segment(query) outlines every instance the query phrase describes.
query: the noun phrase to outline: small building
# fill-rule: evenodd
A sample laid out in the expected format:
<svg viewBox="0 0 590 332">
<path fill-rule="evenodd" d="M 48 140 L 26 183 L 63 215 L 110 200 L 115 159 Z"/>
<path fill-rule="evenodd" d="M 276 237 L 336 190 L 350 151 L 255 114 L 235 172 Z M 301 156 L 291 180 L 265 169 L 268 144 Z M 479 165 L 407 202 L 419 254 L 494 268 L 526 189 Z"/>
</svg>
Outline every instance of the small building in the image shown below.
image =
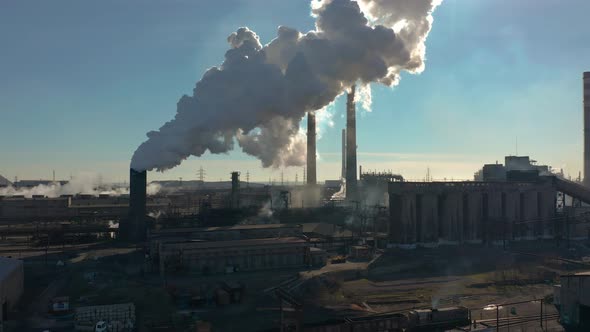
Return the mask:
<svg viewBox="0 0 590 332">
<path fill-rule="evenodd" d="M 367 246 L 352 246 L 350 252 L 349 258 L 356 260 L 367 260 L 371 259 L 371 249 Z"/>
<path fill-rule="evenodd" d="M 326 251 L 322 249 L 314 247 L 310 247 L 309 256 L 310 254 L 310 262 L 311 266 L 318 267 L 324 266 L 328 263 L 327 262 L 328 255 Z"/>
<path fill-rule="evenodd" d="M 0 321 L 5 321 L 10 319 L 10 312 L 13 311 L 23 293 L 24 285 L 24 275 L 23 262 L 20 260 L 2 257 L 0 257 L 0 303 L 2 307 L 0 314 Z"/>
<path fill-rule="evenodd" d="M 560 322 L 566 326 L 574 327 L 584 329 L 582 330 L 590 329 L 590 271 L 584 272 L 566 275 L 561 275 L 561 289 L 559 298 L 560 306 Z"/>
</svg>

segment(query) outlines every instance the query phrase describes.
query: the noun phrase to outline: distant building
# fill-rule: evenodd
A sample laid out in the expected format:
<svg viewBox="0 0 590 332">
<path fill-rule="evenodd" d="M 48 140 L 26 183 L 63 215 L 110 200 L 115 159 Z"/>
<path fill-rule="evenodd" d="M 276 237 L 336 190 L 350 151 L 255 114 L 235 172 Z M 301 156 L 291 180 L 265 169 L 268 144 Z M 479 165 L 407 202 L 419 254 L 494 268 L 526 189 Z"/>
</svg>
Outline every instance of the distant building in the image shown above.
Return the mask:
<svg viewBox="0 0 590 332">
<path fill-rule="evenodd" d="M 495 164 L 485 164 L 481 170 L 477 171 L 474 175 L 474 180 L 477 181 L 495 182 L 506 181 L 534 181 L 540 175 L 552 175 L 550 166 L 544 165 L 537 165 L 535 160 L 531 160 L 529 156 L 506 156 L 504 165 L 496 162 Z"/>
<path fill-rule="evenodd" d="M 0 318 L 1 322 L 11 319 L 10 314 L 18 303 L 23 293 L 24 275 L 23 262 L 20 260 L 2 257 L 0 257 L 0 306 L 1 304 Z"/>
<path fill-rule="evenodd" d="M 0 187 L 5 187 L 12 186 L 12 182 L 11 182 L 1 175 L 0 176 Z"/>
<path fill-rule="evenodd" d="M 64 185 L 68 183 L 68 181 L 64 181 L 40 180 L 19 180 L 12 185 L 16 188 L 31 188 L 39 186 L 39 185 L 50 186 L 55 184 Z"/>
</svg>

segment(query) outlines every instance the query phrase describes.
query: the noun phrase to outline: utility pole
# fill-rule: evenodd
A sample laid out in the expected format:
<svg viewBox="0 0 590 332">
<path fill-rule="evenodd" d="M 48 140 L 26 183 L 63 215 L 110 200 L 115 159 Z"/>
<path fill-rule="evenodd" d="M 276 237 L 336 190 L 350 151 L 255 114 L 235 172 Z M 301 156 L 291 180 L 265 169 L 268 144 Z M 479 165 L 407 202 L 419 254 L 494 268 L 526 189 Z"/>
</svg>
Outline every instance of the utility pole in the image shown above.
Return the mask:
<svg viewBox="0 0 590 332">
<path fill-rule="evenodd" d="M 541 330 L 543 330 L 543 314 L 544 316 L 543 307 L 544 300 L 543 297 L 540 301 L 540 322 Z"/>
<path fill-rule="evenodd" d="M 566 214 L 566 227 L 567 247 L 569 251 L 570 245 L 570 231 L 569 220 L 569 216 L 570 215 Z"/>
<path fill-rule="evenodd" d="M 249 171 L 247 171 L 246 176 L 246 187 L 249 188 L 249 184 L 250 176 Z"/>
</svg>

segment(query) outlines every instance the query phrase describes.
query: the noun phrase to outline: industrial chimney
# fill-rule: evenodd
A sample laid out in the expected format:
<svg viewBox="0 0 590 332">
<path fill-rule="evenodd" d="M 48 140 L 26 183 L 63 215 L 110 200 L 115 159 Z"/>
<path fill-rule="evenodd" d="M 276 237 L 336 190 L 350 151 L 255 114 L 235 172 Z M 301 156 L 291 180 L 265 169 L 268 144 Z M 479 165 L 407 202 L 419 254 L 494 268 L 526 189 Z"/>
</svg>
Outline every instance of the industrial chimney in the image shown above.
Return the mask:
<svg viewBox="0 0 590 332">
<path fill-rule="evenodd" d="M 586 186 L 590 187 L 590 72 L 583 72 L 583 96 L 584 118 L 584 178 L 583 182 Z"/>
<path fill-rule="evenodd" d="M 133 169 L 130 169 L 130 188 L 129 209 L 129 213 L 127 225 L 121 229 L 124 238 L 129 241 L 139 241 L 144 239 L 146 234 L 146 222 L 145 218 L 146 214 L 146 198 L 147 176 L 147 171 L 137 171 Z"/>
<path fill-rule="evenodd" d="M 231 173 L 231 195 L 230 202 L 231 208 L 235 208 L 233 209 L 239 208 L 240 203 L 239 200 L 240 181 L 239 179 L 240 173 L 236 171 L 235 171 Z"/>
<path fill-rule="evenodd" d="M 356 117 L 355 94 L 355 85 L 353 85 L 347 96 L 347 115 L 346 138 L 346 199 L 351 200 L 356 200 L 357 188 L 357 177 L 356 170 L 357 172 L 356 137 Z"/>
<path fill-rule="evenodd" d="M 346 177 L 346 129 L 342 129 L 342 163 L 341 178 L 343 181 Z"/>
<path fill-rule="evenodd" d="M 316 121 L 315 114 L 309 111 L 307 122 L 307 185 L 314 185 L 317 183 L 316 168 Z"/>
</svg>

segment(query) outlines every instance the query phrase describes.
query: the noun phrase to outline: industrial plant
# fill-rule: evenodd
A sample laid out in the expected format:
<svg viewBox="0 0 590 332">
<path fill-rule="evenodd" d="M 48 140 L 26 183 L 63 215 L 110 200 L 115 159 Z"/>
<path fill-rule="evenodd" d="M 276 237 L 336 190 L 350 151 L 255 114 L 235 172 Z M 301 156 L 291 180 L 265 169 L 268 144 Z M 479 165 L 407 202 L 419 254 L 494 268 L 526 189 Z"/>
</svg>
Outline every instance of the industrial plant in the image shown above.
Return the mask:
<svg viewBox="0 0 590 332">
<path fill-rule="evenodd" d="M 583 249 L 590 235 L 590 192 L 587 181 L 590 170 L 590 130 L 585 130 L 584 179 L 570 180 L 550 166 L 539 164 L 528 156 L 506 156 L 503 163 L 484 164 L 471 181 L 410 181 L 391 171 L 362 171 L 362 159 L 357 158 L 355 86 L 347 93 L 346 128 L 342 130 L 341 179 L 319 183 L 316 176 L 316 115 L 310 111 L 307 116 L 307 137 L 306 182 L 269 184 L 243 181 L 240 169 L 228 175 L 228 181 L 206 182 L 202 174 L 198 180 L 148 181 L 148 171 L 130 169 L 128 189 L 92 188 L 92 193 L 36 195 L 34 188 L 68 185 L 68 181 L 1 180 L 6 195 L 0 197 L 0 235 L 3 241 L 2 316 L 8 327 L 24 328 L 10 318 L 24 315 L 19 306 L 28 295 L 26 273 L 42 278 L 56 278 L 50 285 L 55 288 L 31 314 L 43 323 L 28 321 L 31 325 L 71 326 L 80 331 L 102 324 L 115 331 L 195 328 L 199 331 L 230 330 L 231 322 L 221 319 L 231 307 L 264 320 L 245 331 L 408 331 L 499 328 L 544 324 L 544 328 L 588 326 L 587 285 L 584 270 L 590 253 Z M 164 308 L 145 309 L 150 300 L 116 293 L 119 286 L 166 299 Z M 425 282 L 424 295 L 380 281 L 410 277 L 408 284 Z M 590 128 L 590 72 L 583 75 L 585 91 L 584 124 Z M 519 288 L 519 294 L 482 294 L 478 287 L 499 288 L 510 286 Z M 459 284 L 447 275 L 485 273 L 490 281 L 467 278 Z M 544 264 L 548 269 L 516 268 Z M 444 292 L 435 284 L 440 282 L 450 285 Z M 511 313 L 501 313 L 501 306 L 510 307 Z M 433 278 L 433 283 L 422 281 L 421 276 Z M 470 295 L 455 295 L 460 290 Z M 446 271 L 442 280 L 438 271 Z"/>
<path fill-rule="evenodd" d="M 502 70 L 482 53 L 458 61 L 450 51 L 437 65 L 463 71 L 453 62 L 474 61 L 469 82 L 454 82 L 454 75 L 433 71 L 428 85 L 416 78 L 404 93 L 397 86 L 426 70 L 426 46 L 440 0 L 317 0 L 305 5 L 307 32 L 278 24 L 274 19 L 289 17 L 297 2 L 280 2 L 281 13 L 270 13 L 257 2 L 205 5 L 198 10 L 212 9 L 210 22 L 187 10 L 191 25 L 177 15 L 193 2 L 150 3 L 125 7 L 102 3 L 83 11 L 93 19 L 72 18 L 63 7 L 57 16 L 46 4 L 42 19 L 23 20 L 47 30 L 56 25 L 59 32 L 28 31 L 18 22 L 10 23 L 28 33 L 7 41 L 7 54 L 13 51 L 26 61 L 2 69 L 34 67 L 34 79 L 13 78 L 2 90 L 23 86 L 35 97 L 0 104 L 0 108 L 33 109 L 24 100 L 58 101 L 68 121 L 52 126 L 44 123 L 50 116 L 35 114 L 37 137 L 0 139 L 35 145 L 35 152 L 18 149 L 24 159 L 0 164 L 0 256 L 0 332 L 259 331 L 263 332 L 590 331 L 590 73 L 576 66 L 575 85 L 583 91 L 559 99 L 559 107 L 572 109 L 583 118 L 583 144 L 573 145 L 568 153 L 583 157 L 583 170 L 576 179 L 564 174 L 575 169 L 561 153 L 548 157 L 539 148 L 512 154 L 480 145 L 486 133 L 472 132 L 467 121 L 439 131 L 441 119 L 450 123 L 464 114 L 452 114 L 451 87 L 468 95 L 467 87 L 483 80 L 484 67 L 490 77 Z M 224 36 L 228 47 L 217 65 L 167 57 L 197 34 L 199 44 L 188 53 L 210 60 L 206 52 L 218 46 L 207 39 L 227 31 L 228 22 L 242 6 L 277 27 L 275 38 L 263 44 L 258 33 L 243 25 Z M 375 98 L 377 107 L 394 109 L 396 121 L 420 107 L 437 133 L 421 142 L 429 149 L 415 150 L 419 135 L 386 118 L 367 130 L 373 97 L 396 93 L 397 99 Z M 414 179 L 418 167 L 397 155 L 423 153 L 421 162 L 432 162 L 428 150 L 468 169 L 469 179 L 434 178 L 428 165 L 424 179 Z M 469 163 L 460 163 L 440 142 L 430 143 L 450 130 L 462 132 L 457 137 L 474 140 Z M 52 67 L 22 51 L 26 42 L 42 37 L 27 53 L 51 57 L 56 45 L 77 56 L 56 58 L 68 68 L 43 77 Z M 459 18 L 465 9 L 453 6 L 453 26 L 444 31 L 443 49 L 460 38 L 462 53 L 478 44 L 459 36 Z M 167 91 L 163 87 L 187 72 L 187 66 L 207 68 L 186 94 L 177 95 L 177 85 Z M 530 91 L 518 91 L 519 101 L 504 112 L 527 108 L 531 95 L 543 100 L 553 84 Z M 95 63 L 95 43 L 108 51 L 116 68 L 93 67 L 92 73 L 79 63 Z M 78 108 L 113 111 L 75 123 Z M 86 44 L 62 46 L 59 39 L 72 33 L 83 36 Z M 505 50 L 515 68 L 524 56 L 518 44 Z M 65 151 L 54 165 L 43 159 L 50 145 Z M 503 37 L 519 34 L 511 25 L 489 24 Z M 83 145 L 77 151 L 52 136 L 69 127 L 67 141 Z M 90 164 L 100 175 L 72 175 L 77 166 Z M 152 114 L 159 101 L 174 107 L 170 113 Z M 26 179 L 40 170 L 54 169 L 48 179 Z M 474 91 L 467 109 L 487 103 Z M 510 16 L 504 6 L 500 15 L 491 7 L 483 7 L 486 16 Z M 67 79 L 67 98 L 52 86 Z M 438 89 L 437 97 L 422 103 L 424 91 Z M 558 49 L 569 38 L 547 36 Z M 509 140 L 500 128 L 493 128 L 493 139 Z M 115 120 L 110 117 L 124 109 L 140 109 Z M 526 8 L 527 17 L 539 17 L 535 3 Z M 100 131 L 100 140 L 82 137 L 89 130 Z M 127 81 L 136 83 L 137 95 L 127 94 Z M 294 181 L 285 180 L 284 171 L 298 170 Z M 572 68 L 559 73 L 564 82 L 572 78 Z M 153 73 L 134 64 L 142 60 L 154 68 Z M 563 103 L 581 99 L 582 109 Z M 280 180 L 261 178 L 281 171 Z M 91 93 L 102 102 L 85 103 Z M 93 122 L 102 117 L 109 119 L 108 126 Z M 29 127 L 9 121 L 10 129 Z M 158 100 L 144 98 L 157 89 Z M 363 140 L 374 130 L 371 146 Z M 87 24 L 94 29 L 75 31 L 77 27 Z M 122 131 L 131 142 L 111 133 Z M 115 15 L 101 13 L 103 4 Z M 488 35 L 479 30 L 474 40 Z M 404 132 L 396 137 L 385 130 Z M 455 152 L 469 145 L 453 146 Z M 103 149 L 109 157 L 93 152 Z M 133 68 L 134 82 L 127 68 Z"/>
</svg>

